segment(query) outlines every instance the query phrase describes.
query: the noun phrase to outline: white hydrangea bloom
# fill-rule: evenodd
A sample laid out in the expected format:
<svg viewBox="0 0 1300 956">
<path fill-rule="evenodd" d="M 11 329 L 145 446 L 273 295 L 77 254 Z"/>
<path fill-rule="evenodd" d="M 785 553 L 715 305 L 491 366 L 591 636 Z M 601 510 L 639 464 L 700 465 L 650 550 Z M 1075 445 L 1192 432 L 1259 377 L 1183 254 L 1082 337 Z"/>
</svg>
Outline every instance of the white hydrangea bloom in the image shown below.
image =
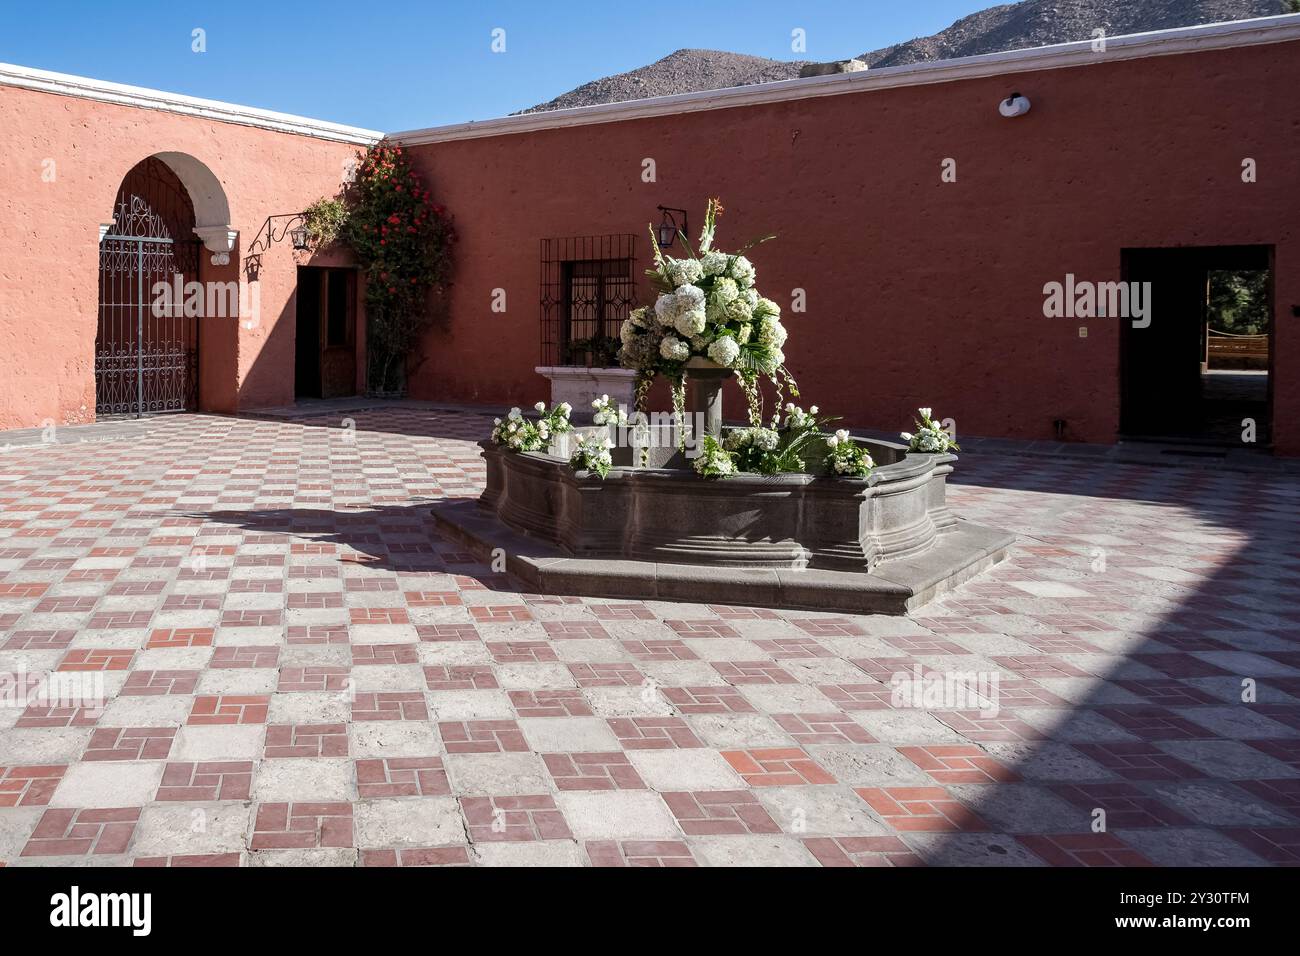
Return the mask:
<svg viewBox="0 0 1300 956">
<path fill-rule="evenodd" d="M 703 276 L 714 276 L 725 273 L 729 257 L 724 253 L 715 250 L 705 253 L 700 259 Z"/>
<path fill-rule="evenodd" d="M 739 297 L 726 304 L 723 313 L 728 322 L 733 322 L 744 323 L 750 320 L 752 314 L 752 310 L 747 301 L 743 297 Z"/>
<path fill-rule="evenodd" d="M 715 280 L 710 297 L 710 301 L 720 307 L 724 307 L 739 296 L 740 290 L 735 281 L 727 276 Z"/>
<path fill-rule="evenodd" d="M 773 300 L 766 298 L 760 297 L 753 311 L 755 318 L 777 318 L 780 314 L 780 308 Z"/>
<path fill-rule="evenodd" d="M 660 344 L 660 353 L 663 358 L 670 361 L 686 361 L 690 356 L 690 347 L 684 342 L 672 335 L 667 335 Z"/>
<path fill-rule="evenodd" d="M 663 294 L 658 297 L 655 306 L 656 317 L 661 325 L 672 326 L 674 322 L 679 309 L 678 300 L 675 294 Z"/>
<path fill-rule="evenodd" d="M 681 335 L 688 337 L 694 335 L 698 335 L 704 331 L 707 323 L 706 311 L 702 308 L 679 312 L 674 326 Z"/>
<path fill-rule="evenodd" d="M 756 273 L 754 266 L 744 255 L 734 257 L 728 270 L 728 275 L 735 280 L 740 288 L 749 288 L 754 284 Z"/>
<path fill-rule="evenodd" d="M 678 288 L 674 294 L 678 309 L 684 311 L 699 309 L 704 307 L 706 295 L 703 289 L 693 284 L 687 284 Z"/>
<path fill-rule="evenodd" d="M 674 287 L 699 281 L 704 275 L 701 264 L 693 259 L 681 259 L 667 258 L 664 267 L 666 276 Z"/>
<path fill-rule="evenodd" d="M 716 363 L 725 367 L 732 367 L 740 353 L 740 346 L 732 336 L 721 336 L 708 346 L 708 355 Z"/>
<path fill-rule="evenodd" d="M 779 320 L 771 319 L 762 323 L 758 331 L 758 339 L 760 343 L 779 350 L 785 343 L 788 333 Z"/>
</svg>

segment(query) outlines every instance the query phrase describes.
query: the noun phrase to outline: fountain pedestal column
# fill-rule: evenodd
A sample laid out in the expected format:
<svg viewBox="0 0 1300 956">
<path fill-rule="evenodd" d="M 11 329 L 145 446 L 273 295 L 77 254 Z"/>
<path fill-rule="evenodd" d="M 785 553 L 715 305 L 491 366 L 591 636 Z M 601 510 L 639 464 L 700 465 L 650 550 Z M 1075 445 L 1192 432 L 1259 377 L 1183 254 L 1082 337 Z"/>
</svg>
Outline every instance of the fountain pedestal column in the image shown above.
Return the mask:
<svg viewBox="0 0 1300 956">
<path fill-rule="evenodd" d="M 723 422 L 722 405 L 722 390 L 724 382 L 733 374 L 731 370 L 704 358 L 694 357 L 686 364 L 687 388 L 687 410 L 691 429 L 702 428 L 700 436 L 708 435 L 720 440 Z"/>
</svg>

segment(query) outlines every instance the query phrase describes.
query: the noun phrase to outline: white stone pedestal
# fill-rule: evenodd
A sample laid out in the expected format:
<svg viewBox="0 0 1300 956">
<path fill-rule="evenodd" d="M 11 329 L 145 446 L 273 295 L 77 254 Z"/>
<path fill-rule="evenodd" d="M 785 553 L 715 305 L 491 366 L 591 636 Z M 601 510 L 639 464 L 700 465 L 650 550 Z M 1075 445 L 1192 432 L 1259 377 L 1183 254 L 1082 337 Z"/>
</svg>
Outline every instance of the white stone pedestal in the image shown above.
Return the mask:
<svg viewBox="0 0 1300 956">
<path fill-rule="evenodd" d="M 634 408 L 635 371 L 621 368 L 559 367 L 537 367 L 535 371 L 551 380 L 551 405 L 569 401 L 577 414 L 591 414 L 591 401 L 603 395 L 609 395 L 614 407 L 624 406 L 630 415 Z"/>
</svg>

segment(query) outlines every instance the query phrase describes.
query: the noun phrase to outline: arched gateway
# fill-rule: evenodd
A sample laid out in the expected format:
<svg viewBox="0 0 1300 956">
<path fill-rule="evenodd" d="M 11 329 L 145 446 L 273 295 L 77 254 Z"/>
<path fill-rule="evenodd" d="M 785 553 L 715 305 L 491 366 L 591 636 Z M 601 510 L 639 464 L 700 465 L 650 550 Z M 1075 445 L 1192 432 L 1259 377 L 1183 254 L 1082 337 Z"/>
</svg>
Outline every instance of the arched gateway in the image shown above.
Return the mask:
<svg viewBox="0 0 1300 956">
<path fill-rule="evenodd" d="M 186 315 L 179 296 L 159 297 L 157 292 L 160 282 L 173 289 L 201 280 L 201 237 L 212 248 L 232 238 L 224 193 L 212 173 L 198 161 L 183 154 L 166 153 L 146 158 L 127 173 L 116 196 L 113 220 L 102 227 L 99 251 L 99 303 L 95 358 L 96 408 L 97 416 L 136 415 L 197 409 L 199 392 L 198 315 Z"/>
</svg>

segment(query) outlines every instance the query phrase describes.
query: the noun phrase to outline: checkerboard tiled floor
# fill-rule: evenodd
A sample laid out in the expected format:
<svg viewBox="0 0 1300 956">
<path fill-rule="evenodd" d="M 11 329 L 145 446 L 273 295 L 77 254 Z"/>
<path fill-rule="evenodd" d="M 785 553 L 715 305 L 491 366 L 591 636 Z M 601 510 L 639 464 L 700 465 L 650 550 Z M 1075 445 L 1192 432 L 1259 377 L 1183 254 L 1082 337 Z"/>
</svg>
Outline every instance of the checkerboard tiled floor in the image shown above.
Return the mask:
<svg viewBox="0 0 1300 956">
<path fill-rule="evenodd" d="M 1011 560 L 908 620 L 523 594 L 433 532 L 426 503 L 442 495 L 473 495 L 483 474 L 473 441 L 488 430 L 484 416 L 398 406 L 358 412 L 352 425 L 323 416 L 280 422 L 192 417 L 160 418 L 131 438 L 7 450 L 0 457 L 0 744 L 0 865 L 88 862 L 109 865 L 373 865 L 570 864 L 578 865 L 1279 864 L 1300 862 L 1300 483 L 1281 477 L 1118 465 L 1099 472 L 1075 461 L 966 457 L 950 493 L 958 513 L 1022 535 Z M 998 711 L 897 706 L 888 681 L 917 663 L 928 671 L 998 674 Z M 106 706 L 17 701 L 19 689 L 53 676 L 68 686 L 104 688 Z"/>
</svg>

